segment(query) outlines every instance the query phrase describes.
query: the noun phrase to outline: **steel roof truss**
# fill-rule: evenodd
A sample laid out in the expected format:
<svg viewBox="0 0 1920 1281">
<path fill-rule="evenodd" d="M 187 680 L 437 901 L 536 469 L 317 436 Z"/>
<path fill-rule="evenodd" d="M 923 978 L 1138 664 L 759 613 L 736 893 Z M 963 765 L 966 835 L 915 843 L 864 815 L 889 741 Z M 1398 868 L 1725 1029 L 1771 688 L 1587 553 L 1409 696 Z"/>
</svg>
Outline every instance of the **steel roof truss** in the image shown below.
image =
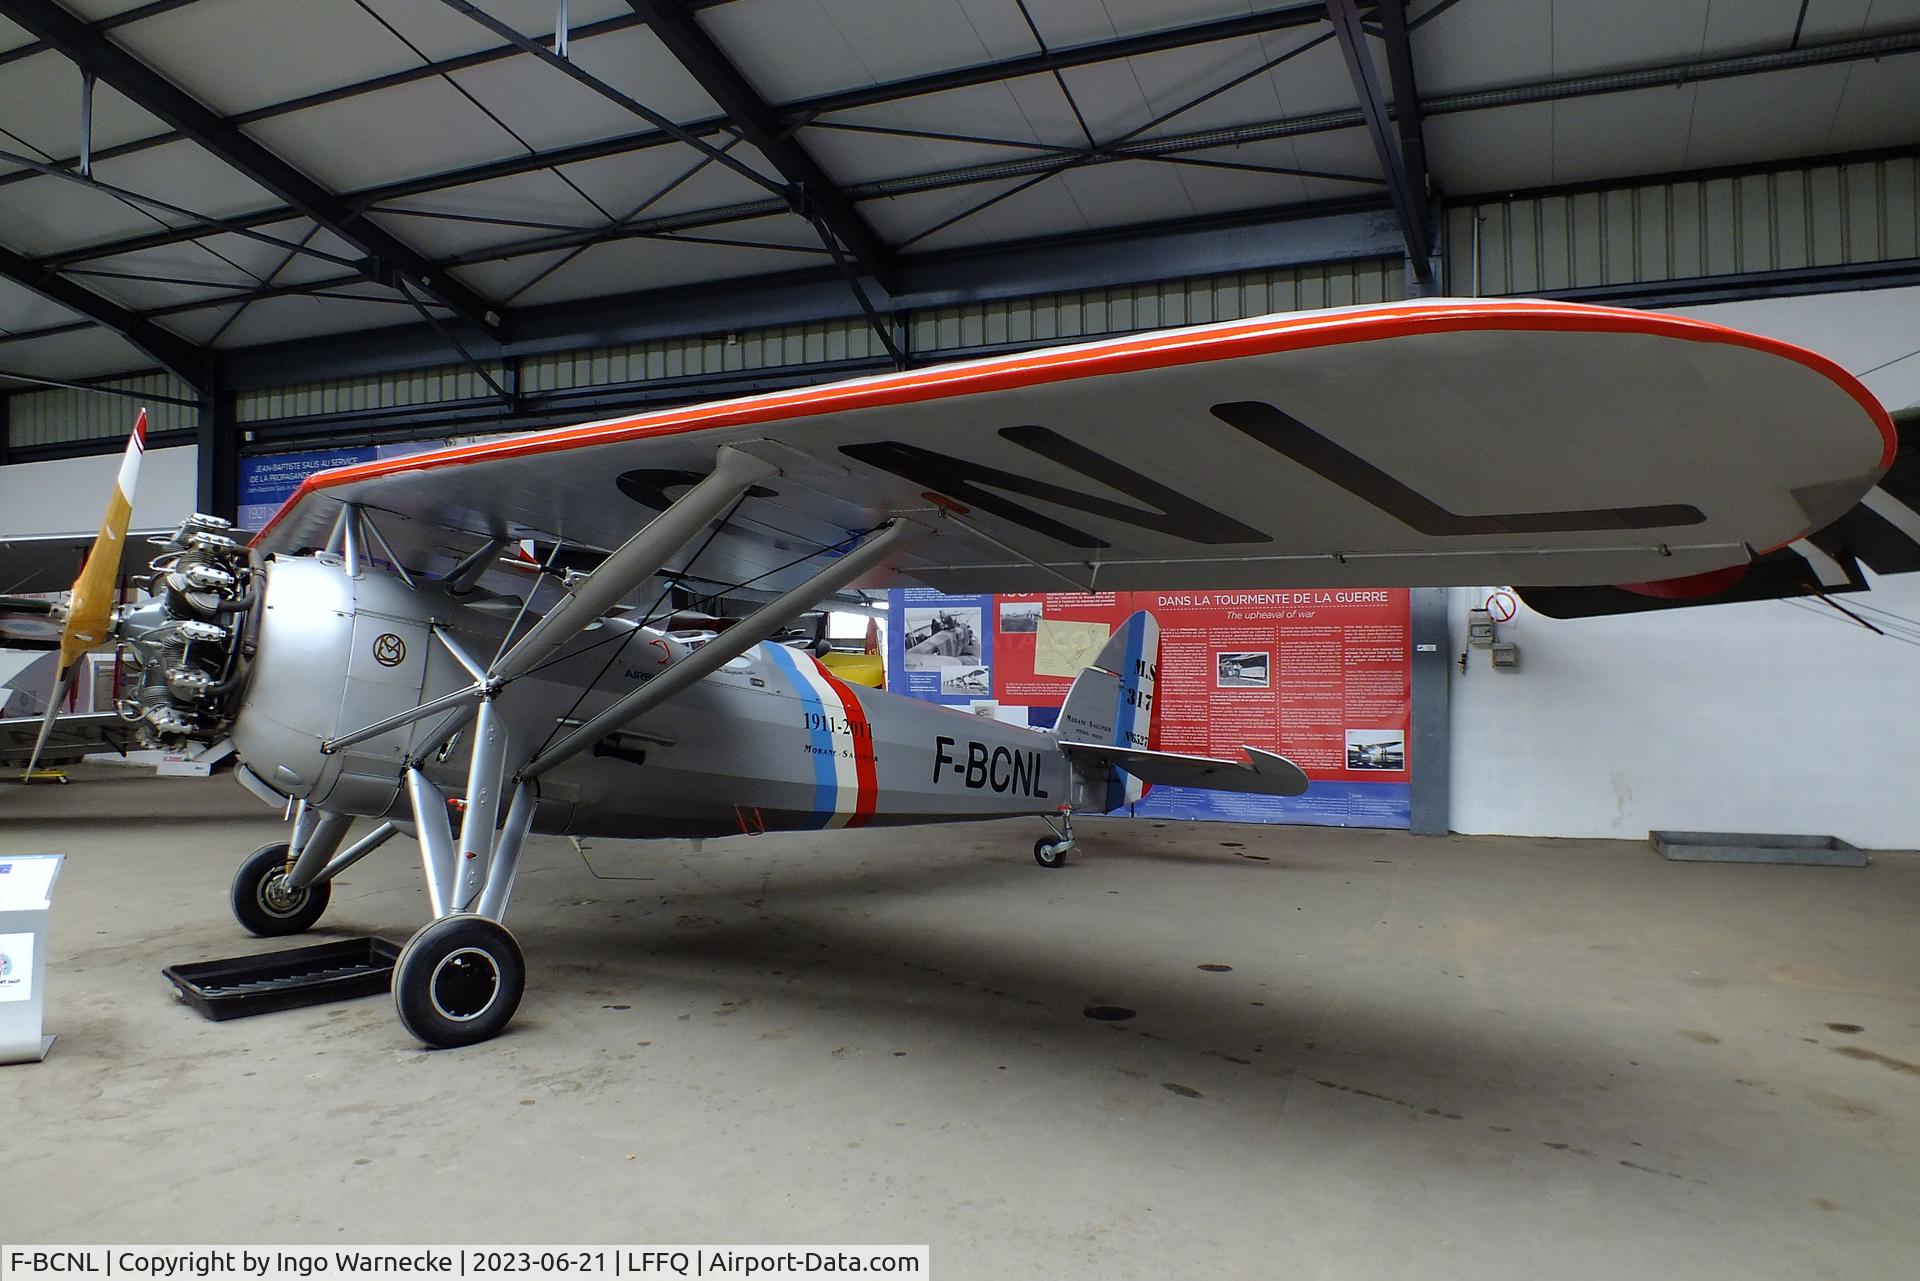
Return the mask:
<svg viewBox="0 0 1920 1281">
<path fill-rule="evenodd" d="M 387 284 L 405 277 L 455 314 L 487 330 L 498 332 L 498 318 L 484 300 L 453 279 L 440 276 L 428 259 L 366 219 L 344 201 L 145 64 L 51 0 L 0 0 L 0 14 L 16 23 L 221 160 L 369 256 L 366 274 Z"/>
<path fill-rule="evenodd" d="M 1404 238 L 1411 267 L 1417 279 L 1427 284 L 1433 280 L 1431 240 L 1425 191 L 1414 189 L 1400 144 L 1389 128 L 1390 116 L 1362 26 L 1357 0 L 1329 0 L 1327 11 L 1338 37 L 1368 132 L 1374 144 Z M 1397 7 L 1399 0 L 1384 0 L 1386 7 Z"/>
</svg>

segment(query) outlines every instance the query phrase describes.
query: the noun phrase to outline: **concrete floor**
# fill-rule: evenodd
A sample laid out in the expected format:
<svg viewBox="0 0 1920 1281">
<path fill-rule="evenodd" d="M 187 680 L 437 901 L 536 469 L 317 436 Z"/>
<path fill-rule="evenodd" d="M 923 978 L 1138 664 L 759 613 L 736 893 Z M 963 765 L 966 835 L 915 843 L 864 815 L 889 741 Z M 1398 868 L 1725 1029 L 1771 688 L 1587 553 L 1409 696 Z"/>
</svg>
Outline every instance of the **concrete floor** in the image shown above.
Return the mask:
<svg viewBox="0 0 1920 1281">
<path fill-rule="evenodd" d="M 0 1069 L 1 1238 L 7 1241 L 931 1242 L 936 1277 L 1911 1277 L 1920 1226 L 1920 857 L 1881 854 L 1867 870 L 1668 865 L 1642 845 L 1086 821 L 1076 862 L 1059 874 L 1035 868 L 1024 823 L 643 846 L 533 842 L 510 918 L 531 965 L 531 990 L 508 1036 L 457 1053 L 416 1050 L 382 998 L 213 1025 L 170 997 L 160 966 L 256 950 L 227 917 L 227 881 L 240 856 L 281 829 L 230 781 L 163 781 L 121 773 L 65 788 L 0 787 L 0 850 L 68 853 L 55 908 L 49 1026 L 61 1039 L 46 1064 Z M 344 879 L 319 936 L 410 933 L 425 911 L 411 846 L 398 843 Z M 1084 1017 L 1101 1004 L 1139 1011 L 1123 1023 Z"/>
</svg>

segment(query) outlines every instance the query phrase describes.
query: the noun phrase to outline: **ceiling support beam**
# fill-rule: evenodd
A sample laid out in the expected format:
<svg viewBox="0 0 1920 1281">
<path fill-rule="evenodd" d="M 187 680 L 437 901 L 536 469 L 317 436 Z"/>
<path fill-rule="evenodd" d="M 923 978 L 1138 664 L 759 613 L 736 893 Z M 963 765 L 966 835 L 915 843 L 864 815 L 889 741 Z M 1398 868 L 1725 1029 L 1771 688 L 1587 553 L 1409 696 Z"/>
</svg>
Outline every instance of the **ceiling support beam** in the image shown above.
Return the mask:
<svg viewBox="0 0 1920 1281">
<path fill-rule="evenodd" d="M 296 210 L 368 254 L 367 277 L 397 288 L 402 279 L 463 319 L 496 334 L 500 320 L 484 299 L 436 270 L 430 260 L 361 215 L 339 196 L 332 193 L 51 0 L 0 0 L 0 16 L 5 16 L 240 173 L 269 190 Z"/>
<path fill-rule="evenodd" d="M 198 391 L 205 391 L 209 378 L 209 357 L 206 351 L 119 304 L 50 271 L 11 251 L 0 247 L 0 276 L 43 298 L 82 315 L 96 325 L 118 335 Z"/>
<path fill-rule="evenodd" d="M 1437 95 L 1420 102 L 1423 118 L 1601 95 L 1920 53 L 1920 29 L 1778 51 L 1655 65 L 1629 70 Z M 346 193 L 343 198 L 355 208 L 677 143 L 664 131 L 650 130 L 505 159 Z M 1364 115 L 1358 108 L 1347 108 L 1213 132 L 1214 143 L 1195 136 L 1188 145 L 1196 147 L 1325 133 L 1364 125 Z M 40 260 L 43 265 L 58 267 L 194 240 L 208 234 L 203 228 L 192 227 L 148 233 L 53 253 Z M 296 216 L 294 210 L 278 206 L 221 219 L 227 229 L 260 227 Z M 717 118 L 683 126 L 688 131 L 705 137 L 721 132 L 724 121 Z M 792 112 L 806 115 L 810 104 L 826 104 L 828 97 L 777 107 L 785 126 Z M 867 183 L 876 196 L 894 193 L 877 189 L 895 184 Z M 922 175 L 893 181 L 909 185 L 920 182 Z"/>
<path fill-rule="evenodd" d="M 1125 37 L 1057 48 L 1009 59 L 971 65 L 782 104 L 775 109 L 783 121 L 803 121 L 821 115 L 1078 67 L 1318 24 L 1326 17 L 1324 5 L 1317 0 L 1238 17 L 1152 31 Z"/>
<path fill-rule="evenodd" d="M 1425 184 L 1415 189 L 1401 143 L 1390 128 L 1390 116 L 1362 23 L 1357 0 L 1328 0 L 1327 13 L 1333 23 L 1366 126 L 1387 181 L 1389 194 L 1401 227 L 1411 270 L 1419 284 L 1431 285 L 1434 279 L 1431 229 Z M 1384 0 L 1383 9 L 1399 10 L 1399 0 Z M 1417 105 L 1410 104 L 1408 114 L 1417 116 Z"/>
<path fill-rule="evenodd" d="M 771 108 L 692 15 L 673 0 L 627 0 L 631 8 L 644 19 L 651 30 L 726 115 L 743 140 L 758 150 L 791 186 L 795 212 L 832 234 L 846 250 L 854 266 L 891 291 L 893 272 L 891 251 L 834 181 L 782 124 Z"/>
<path fill-rule="evenodd" d="M 1419 99 L 1406 18 L 1406 0 L 1382 0 L 1376 8 L 1388 64 L 1394 122 L 1397 127 L 1401 156 L 1409 191 L 1424 212 L 1431 208 L 1433 195 L 1424 141 L 1423 113 Z M 1423 284 L 1433 284 L 1431 272 L 1419 278 Z M 1429 260 L 1435 250 L 1429 245 Z"/>
<path fill-rule="evenodd" d="M 197 0 L 149 0 L 149 2 L 99 20 L 90 24 L 93 30 L 103 32 L 177 9 L 185 7 Z M 50 46 L 38 41 L 32 42 L 0 52 L 0 66 L 47 51 Z"/>
<path fill-rule="evenodd" d="M 205 389 L 205 398 L 199 408 L 195 425 L 196 463 L 196 511 L 229 520 L 235 520 L 238 494 L 238 429 L 235 421 L 233 396 L 221 387 L 216 373 Z"/>
<path fill-rule="evenodd" d="M 228 115 L 229 123 L 241 127 L 396 87 L 431 80 L 456 72 L 489 65 L 522 55 L 522 50 L 514 44 L 506 44 L 434 61 Z M 180 133 L 169 130 L 95 150 L 93 159 L 102 161 L 139 153 L 182 140 Z M 626 14 L 572 28 L 570 39 L 576 42 L 645 25 L 637 15 Z M 0 187 L 31 179 L 30 172 L 0 173 Z M 55 167 L 70 168 L 77 164 L 77 156 L 54 161 Z M 97 31 L 122 24 L 110 18 L 94 25 Z M 21 51 L 11 50 L 0 55 L 0 66 Z M 36 51 L 45 47 L 37 44 L 25 47 Z"/>
</svg>

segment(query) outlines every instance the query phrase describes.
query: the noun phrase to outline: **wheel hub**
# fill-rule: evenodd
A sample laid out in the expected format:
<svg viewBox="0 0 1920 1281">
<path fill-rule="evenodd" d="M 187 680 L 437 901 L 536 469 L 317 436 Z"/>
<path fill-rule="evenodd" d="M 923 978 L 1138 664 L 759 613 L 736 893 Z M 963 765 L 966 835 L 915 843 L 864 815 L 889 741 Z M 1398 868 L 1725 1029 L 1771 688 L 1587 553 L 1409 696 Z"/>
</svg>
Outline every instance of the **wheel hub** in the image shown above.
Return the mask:
<svg viewBox="0 0 1920 1281">
<path fill-rule="evenodd" d="M 261 897 L 262 904 L 270 911 L 280 915 L 288 915 L 298 910 L 306 898 L 306 891 L 294 889 L 289 883 L 285 872 L 271 875 L 262 886 Z"/>
<path fill-rule="evenodd" d="M 484 950 L 468 947 L 453 951 L 438 963 L 428 984 L 430 1000 L 439 1015 L 456 1022 L 468 1022 L 481 1016 L 490 1008 L 500 990 L 501 976 L 497 962 Z"/>
</svg>

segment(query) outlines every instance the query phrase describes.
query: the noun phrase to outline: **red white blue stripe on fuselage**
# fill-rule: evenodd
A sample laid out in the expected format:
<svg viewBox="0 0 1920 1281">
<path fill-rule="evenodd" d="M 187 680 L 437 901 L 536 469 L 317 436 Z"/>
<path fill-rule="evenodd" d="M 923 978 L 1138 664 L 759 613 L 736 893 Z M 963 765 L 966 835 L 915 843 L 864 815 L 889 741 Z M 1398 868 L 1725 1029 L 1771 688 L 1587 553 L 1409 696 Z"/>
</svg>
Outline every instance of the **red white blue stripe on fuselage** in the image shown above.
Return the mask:
<svg viewBox="0 0 1920 1281">
<path fill-rule="evenodd" d="M 802 706 L 814 776 L 813 822 L 802 825 L 815 830 L 862 826 L 873 814 L 878 795 L 872 730 L 858 698 L 849 685 L 830 674 L 812 655 L 769 641 L 760 646 L 761 657 L 788 679 Z"/>
</svg>

